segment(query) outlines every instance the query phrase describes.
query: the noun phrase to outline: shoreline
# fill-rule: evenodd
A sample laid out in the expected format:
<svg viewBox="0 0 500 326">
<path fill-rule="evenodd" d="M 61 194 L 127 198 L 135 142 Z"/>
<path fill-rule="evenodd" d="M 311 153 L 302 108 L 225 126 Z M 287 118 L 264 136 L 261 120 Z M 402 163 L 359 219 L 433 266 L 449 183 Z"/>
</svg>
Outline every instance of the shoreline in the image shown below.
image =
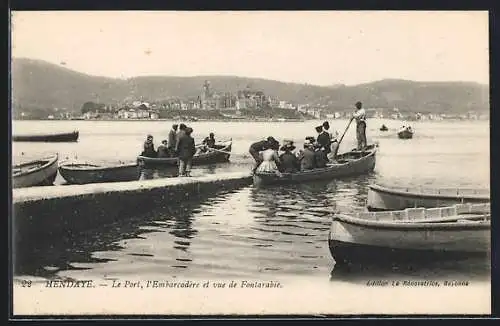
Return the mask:
<svg viewBox="0 0 500 326">
<path fill-rule="evenodd" d="M 238 119 L 198 119 L 194 120 L 184 119 L 174 119 L 161 118 L 157 119 L 12 119 L 11 122 L 30 121 L 52 121 L 50 122 L 59 121 L 79 121 L 94 122 L 98 121 L 113 122 L 139 122 L 137 121 L 146 122 L 164 121 L 193 122 L 270 122 L 274 123 L 299 122 L 318 121 L 322 120 L 333 121 L 343 121 L 350 120 L 347 118 L 339 118 L 335 119 L 331 118 L 303 119 L 305 120 L 293 119 L 269 119 L 265 118 L 255 119 L 250 118 Z M 491 121 L 488 119 L 456 119 L 426 120 L 408 120 L 384 118 L 371 118 L 372 120 L 387 121 L 395 121 L 416 123 L 421 122 L 454 122 L 458 121 L 477 122 L 484 122 Z"/>
</svg>

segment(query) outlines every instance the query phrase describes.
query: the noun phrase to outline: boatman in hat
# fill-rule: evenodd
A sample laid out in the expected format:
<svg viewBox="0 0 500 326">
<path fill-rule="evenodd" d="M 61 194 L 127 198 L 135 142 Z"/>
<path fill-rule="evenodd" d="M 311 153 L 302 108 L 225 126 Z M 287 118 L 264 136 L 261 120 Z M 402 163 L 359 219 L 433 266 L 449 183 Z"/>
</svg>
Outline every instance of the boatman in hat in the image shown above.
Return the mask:
<svg viewBox="0 0 500 326">
<path fill-rule="evenodd" d="M 352 118 L 356 120 L 356 131 L 358 147 L 357 148 L 358 150 L 362 150 L 366 148 L 367 144 L 366 135 L 366 113 L 364 108 L 362 108 L 362 103 L 358 101 L 355 105 L 355 111 Z"/>
<path fill-rule="evenodd" d="M 296 156 L 293 152 L 296 148 L 291 140 L 285 140 L 283 146 L 279 150 L 283 152 L 280 156 L 280 165 L 279 165 L 281 173 L 294 173 L 300 170 L 300 165 L 299 161 Z"/>
</svg>

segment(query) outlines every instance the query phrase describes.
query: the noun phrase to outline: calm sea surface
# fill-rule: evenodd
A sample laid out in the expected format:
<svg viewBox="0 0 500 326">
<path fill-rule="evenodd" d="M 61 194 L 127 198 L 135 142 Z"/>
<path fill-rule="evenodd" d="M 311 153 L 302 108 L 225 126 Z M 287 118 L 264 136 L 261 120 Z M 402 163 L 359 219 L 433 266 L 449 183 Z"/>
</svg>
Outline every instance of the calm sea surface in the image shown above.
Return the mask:
<svg viewBox="0 0 500 326">
<path fill-rule="evenodd" d="M 216 278 L 246 277 L 258 279 L 307 276 L 321 281 L 354 276 L 334 276 L 334 262 L 329 253 L 327 239 L 331 212 L 336 209 L 346 212 L 364 210 L 368 183 L 379 182 L 393 184 L 456 187 L 489 187 L 489 122 L 479 121 L 455 122 L 413 122 L 415 134 L 412 140 L 399 140 L 395 132 L 400 125 L 399 120 L 368 120 L 368 142 L 378 142 L 380 146 L 374 173 L 364 176 L 347 178 L 340 180 L 258 189 L 249 186 L 229 192 L 206 196 L 199 201 L 166 210 L 154 209 L 134 218 L 76 235 L 70 239 L 54 239 L 51 243 L 33 244 L 15 250 L 19 261 L 16 271 L 17 277 L 95 279 L 170 277 L 185 278 L 193 277 Z M 14 121 L 12 128 L 14 134 L 80 131 L 80 140 L 76 143 L 13 143 L 12 154 L 15 163 L 44 154 L 59 152 L 61 160 L 81 160 L 110 163 L 135 161 L 147 133 L 154 136 L 156 145 L 167 137 L 172 121 L 122 121 L 118 122 L 90 121 Z M 248 171 L 253 161 L 247 152 L 250 143 L 271 135 L 279 140 L 292 139 L 301 147 L 305 136 L 315 135 L 314 127 L 322 121 L 277 123 L 247 122 L 189 122 L 197 143 L 213 131 L 219 140 L 233 138 L 233 153 L 230 163 L 193 169 L 193 175 L 231 171 Z M 411 269 L 371 270 L 360 277 L 391 277 L 397 275 L 419 279 L 449 277 L 489 281 L 489 261 L 465 261 L 444 265 L 440 263 Z M 355 126 L 351 125 L 339 151 L 347 151 L 355 146 Z M 332 120 L 331 126 L 342 135 L 347 124 L 346 120 Z M 390 128 L 388 132 L 378 131 L 383 122 Z M 58 175 L 55 183 L 65 183 Z"/>
</svg>

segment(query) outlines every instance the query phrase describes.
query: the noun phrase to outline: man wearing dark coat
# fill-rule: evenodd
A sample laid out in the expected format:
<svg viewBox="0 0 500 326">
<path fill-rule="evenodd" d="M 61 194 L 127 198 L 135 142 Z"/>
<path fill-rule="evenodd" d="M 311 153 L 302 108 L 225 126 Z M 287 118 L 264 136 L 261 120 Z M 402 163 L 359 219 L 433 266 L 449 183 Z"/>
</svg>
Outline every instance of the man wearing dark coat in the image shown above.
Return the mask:
<svg viewBox="0 0 500 326">
<path fill-rule="evenodd" d="M 176 135 L 175 152 L 177 155 L 178 153 L 178 144 L 180 139 L 184 134 L 187 127 L 185 124 L 181 123 L 179 126 L 179 130 Z"/>
<path fill-rule="evenodd" d="M 192 159 L 196 151 L 194 139 L 191 136 L 193 129 L 188 126 L 178 142 L 178 147 L 179 169 L 179 176 L 186 176 L 190 177 L 191 166 L 192 164 Z"/>
<path fill-rule="evenodd" d="M 315 158 L 316 168 L 324 168 L 328 162 L 328 159 L 325 152 L 326 152 L 324 148 L 318 143 L 316 143 L 314 147 L 315 147 Z"/>
<path fill-rule="evenodd" d="M 151 135 L 147 135 L 147 138 L 143 146 L 143 150 L 141 154 L 141 156 L 155 158 L 157 157 L 157 153 L 154 147 L 153 138 L 153 136 Z"/>
<path fill-rule="evenodd" d="M 280 172 L 285 173 L 294 173 L 300 170 L 300 165 L 299 161 L 293 152 L 296 148 L 293 144 L 293 141 L 288 141 L 279 149 L 285 153 L 280 155 L 280 162 L 279 169 L 280 167 Z"/>
<path fill-rule="evenodd" d="M 304 144 L 304 149 L 299 157 L 301 171 L 310 170 L 314 169 L 316 164 L 315 163 L 315 154 L 312 141 L 310 139 L 306 139 L 305 143 Z"/>
<path fill-rule="evenodd" d="M 328 155 L 331 151 L 331 138 L 329 133 L 323 130 L 323 126 L 319 126 L 315 128 L 318 133 L 318 135 L 316 140 L 326 155 Z"/>
</svg>

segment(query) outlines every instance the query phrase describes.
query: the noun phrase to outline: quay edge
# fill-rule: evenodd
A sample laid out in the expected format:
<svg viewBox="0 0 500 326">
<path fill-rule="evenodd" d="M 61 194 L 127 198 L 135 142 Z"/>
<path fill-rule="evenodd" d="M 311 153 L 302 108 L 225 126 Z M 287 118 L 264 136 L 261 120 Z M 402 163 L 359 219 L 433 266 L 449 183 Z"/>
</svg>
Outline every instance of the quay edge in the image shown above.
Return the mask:
<svg viewBox="0 0 500 326">
<path fill-rule="evenodd" d="M 96 228 L 103 224 L 110 223 L 146 212 L 150 209 L 161 207 L 169 208 L 189 205 L 189 201 L 202 197 L 212 197 L 221 192 L 234 190 L 241 187 L 251 185 L 252 179 L 249 173 L 235 172 L 185 178 L 170 178 L 124 182 L 77 185 L 67 185 L 47 186 L 13 189 L 12 199 L 13 205 L 12 215 L 14 241 L 18 242 L 32 237 L 47 236 L 58 236 L 62 234 L 73 233 L 87 229 Z"/>
</svg>

